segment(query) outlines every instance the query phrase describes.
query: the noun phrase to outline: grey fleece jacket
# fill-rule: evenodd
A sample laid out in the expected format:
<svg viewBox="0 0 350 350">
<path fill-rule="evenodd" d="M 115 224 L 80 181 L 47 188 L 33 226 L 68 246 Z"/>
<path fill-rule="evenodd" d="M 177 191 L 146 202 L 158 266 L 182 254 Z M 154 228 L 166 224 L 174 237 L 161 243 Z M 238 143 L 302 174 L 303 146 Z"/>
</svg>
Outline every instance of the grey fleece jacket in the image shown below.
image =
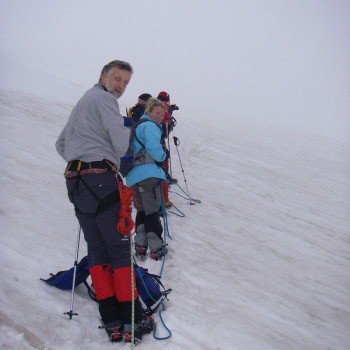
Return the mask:
<svg viewBox="0 0 350 350">
<path fill-rule="evenodd" d="M 119 109 L 117 98 L 110 93 L 105 91 L 101 85 L 95 84 L 92 88 L 87 91 L 74 107 L 67 123 L 61 133 L 56 143 L 56 150 L 62 156 L 65 161 L 80 160 L 86 162 L 98 161 L 107 159 L 115 164 L 119 170 L 120 164 L 120 157 L 124 156 L 129 144 L 129 129 L 124 126 L 124 121 Z"/>
</svg>

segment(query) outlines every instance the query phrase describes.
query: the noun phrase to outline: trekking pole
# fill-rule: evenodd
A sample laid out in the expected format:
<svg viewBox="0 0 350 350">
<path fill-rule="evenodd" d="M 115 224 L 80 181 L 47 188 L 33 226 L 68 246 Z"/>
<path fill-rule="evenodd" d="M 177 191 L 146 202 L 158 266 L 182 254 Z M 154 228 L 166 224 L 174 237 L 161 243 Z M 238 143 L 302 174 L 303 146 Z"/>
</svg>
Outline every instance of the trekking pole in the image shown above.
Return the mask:
<svg viewBox="0 0 350 350">
<path fill-rule="evenodd" d="M 76 245 L 75 259 L 74 263 L 73 278 L 72 286 L 71 303 L 71 307 L 69 312 L 63 313 L 69 315 L 69 319 L 72 319 L 72 316 L 77 315 L 79 314 L 74 312 L 73 311 L 74 298 L 75 286 L 76 274 L 78 261 L 78 257 L 80 240 L 81 229 L 81 225 L 79 225 L 79 227 Z"/>
<path fill-rule="evenodd" d="M 174 139 L 174 143 L 176 147 L 180 163 L 180 164 L 184 179 L 187 191 L 187 194 L 190 200 L 190 205 L 195 205 L 195 203 L 190 196 L 184 171 L 181 160 L 180 154 L 178 148 L 178 147 L 180 144 L 180 143 L 179 139 L 175 136 L 172 138 Z"/>
<path fill-rule="evenodd" d="M 169 132 L 169 126 L 166 120 L 166 128 L 167 140 L 169 153 L 170 155 L 170 147 Z M 169 157 L 169 171 L 171 178 L 172 176 L 171 160 L 171 157 Z"/>
</svg>

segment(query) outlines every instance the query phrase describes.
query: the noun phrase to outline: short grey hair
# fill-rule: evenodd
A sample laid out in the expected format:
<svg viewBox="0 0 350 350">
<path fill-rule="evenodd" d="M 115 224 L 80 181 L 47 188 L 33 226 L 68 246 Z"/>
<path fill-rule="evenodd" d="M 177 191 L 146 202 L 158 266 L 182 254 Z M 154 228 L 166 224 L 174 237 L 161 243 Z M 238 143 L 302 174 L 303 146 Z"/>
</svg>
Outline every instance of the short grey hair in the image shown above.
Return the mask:
<svg viewBox="0 0 350 350">
<path fill-rule="evenodd" d="M 130 72 L 131 76 L 134 72 L 134 71 L 130 63 L 126 62 L 127 61 L 113 60 L 104 66 L 101 72 L 101 76 L 102 74 L 107 76 L 111 69 L 115 67 L 125 71 Z"/>
</svg>

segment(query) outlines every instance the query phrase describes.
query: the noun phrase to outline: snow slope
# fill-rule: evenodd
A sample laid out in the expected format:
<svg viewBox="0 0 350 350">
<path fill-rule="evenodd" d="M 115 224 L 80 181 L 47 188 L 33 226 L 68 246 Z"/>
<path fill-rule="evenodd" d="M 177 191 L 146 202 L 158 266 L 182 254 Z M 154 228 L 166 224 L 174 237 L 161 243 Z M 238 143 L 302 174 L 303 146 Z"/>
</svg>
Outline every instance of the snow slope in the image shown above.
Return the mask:
<svg viewBox="0 0 350 350">
<path fill-rule="evenodd" d="M 349 144 L 283 130 L 256 128 L 238 122 L 235 130 L 209 129 L 179 118 L 174 133 L 180 140 L 179 151 L 190 195 L 202 202 L 192 205 L 174 192 L 181 193 L 176 186 L 172 186 L 171 200 L 186 215 L 184 219 L 169 213 L 168 222 L 171 238 L 162 277 L 165 287 L 173 289 L 162 317 L 172 333 L 170 340 L 158 341 L 147 335 L 138 347 L 147 350 L 167 349 L 216 350 L 350 350 L 350 177 Z M 84 286 L 77 287 L 74 308 L 80 315 L 70 320 L 63 313 L 69 311 L 71 294 L 46 285 L 38 279 L 60 270 L 71 268 L 73 264 L 78 225 L 67 197 L 63 175 L 65 164 L 55 151 L 54 143 L 69 115 L 72 105 L 58 99 L 49 99 L 33 90 L 33 94 L 4 88 L 0 92 L 0 156 L 2 172 L 0 179 L 0 209 L 2 238 L 0 242 L 0 349 L 29 349 L 102 350 L 115 348 L 126 349 L 131 345 L 109 343 L 103 330 L 99 329 L 97 305 L 89 299 Z M 176 149 L 171 144 L 173 174 L 186 189 Z M 156 274 L 160 272 L 161 262 L 147 261 L 143 264 Z M 159 336 L 167 335 L 156 314 Z M 82 239 L 79 257 L 86 255 L 86 245 Z"/>
</svg>

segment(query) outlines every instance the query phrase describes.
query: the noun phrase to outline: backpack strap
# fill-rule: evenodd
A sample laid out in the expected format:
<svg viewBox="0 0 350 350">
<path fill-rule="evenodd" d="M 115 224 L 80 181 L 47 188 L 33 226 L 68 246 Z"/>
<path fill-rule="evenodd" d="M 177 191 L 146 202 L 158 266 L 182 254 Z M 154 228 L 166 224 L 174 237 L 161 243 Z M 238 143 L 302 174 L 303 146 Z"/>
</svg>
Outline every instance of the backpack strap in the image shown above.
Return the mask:
<svg viewBox="0 0 350 350">
<path fill-rule="evenodd" d="M 145 147 L 143 143 L 141 142 L 137 136 L 136 131 L 137 126 L 138 126 L 143 123 L 146 122 L 151 122 L 157 125 L 157 123 L 151 120 L 143 118 L 144 119 L 140 119 L 135 125 L 133 129 L 133 135 L 131 136 L 135 136 L 135 138 L 139 144 L 140 144 L 143 149 L 145 149 Z"/>
<path fill-rule="evenodd" d="M 88 291 L 88 295 L 89 295 L 91 299 L 97 302 L 96 294 L 95 293 L 86 280 L 83 281 L 85 282 L 83 282 L 86 287 Z"/>
</svg>

